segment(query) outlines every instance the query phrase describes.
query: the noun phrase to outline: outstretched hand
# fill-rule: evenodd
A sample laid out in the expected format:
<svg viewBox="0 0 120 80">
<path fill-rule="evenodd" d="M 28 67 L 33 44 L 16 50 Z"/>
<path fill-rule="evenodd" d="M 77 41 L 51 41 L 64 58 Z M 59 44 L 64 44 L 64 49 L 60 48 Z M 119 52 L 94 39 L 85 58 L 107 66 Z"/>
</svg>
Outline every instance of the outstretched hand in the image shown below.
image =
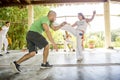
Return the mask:
<svg viewBox="0 0 120 80">
<path fill-rule="evenodd" d="M 66 22 L 62 22 L 61 25 L 62 26 L 66 25 L 68 23 Z"/>
</svg>

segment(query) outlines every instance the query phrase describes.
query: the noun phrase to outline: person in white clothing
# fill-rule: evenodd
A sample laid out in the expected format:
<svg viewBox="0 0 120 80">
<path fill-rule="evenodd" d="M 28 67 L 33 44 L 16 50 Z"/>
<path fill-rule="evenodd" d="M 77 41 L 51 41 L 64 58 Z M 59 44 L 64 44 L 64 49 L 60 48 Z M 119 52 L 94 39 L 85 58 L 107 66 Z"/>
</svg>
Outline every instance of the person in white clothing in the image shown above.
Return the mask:
<svg viewBox="0 0 120 80">
<path fill-rule="evenodd" d="M 3 25 L 0 31 L 0 56 L 4 56 L 1 54 L 1 51 L 4 43 L 4 51 L 5 53 L 9 53 L 7 50 L 8 45 L 8 41 L 6 35 L 7 37 L 7 33 L 8 31 L 10 26 L 10 22 L 7 21 L 4 26 Z"/>
<path fill-rule="evenodd" d="M 65 37 L 63 34 L 64 40 L 64 52 L 66 52 L 67 48 L 68 47 L 70 51 L 76 52 L 75 51 L 74 47 L 74 43 L 71 39 L 72 37 L 66 30 L 65 32 Z M 70 45 L 71 45 L 71 46 L 70 47 Z"/>
<path fill-rule="evenodd" d="M 92 18 L 89 19 L 84 17 L 85 16 L 81 13 L 78 13 L 78 17 L 79 21 L 76 21 L 72 26 L 68 24 L 67 24 L 63 27 L 61 29 L 72 33 L 75 37 L 76 35 L 77 41 L 76 55 L 77 61 L 79 61 L 83 60 L 82 49 L 82 39 L 87 28 L 88 23 L 92 21 L 93 20 L 96 13 L 96 11 L 94 11 L 93 14 Z M 77 28 L 76 29 L 72 27 L 74 27 L 77 26 Z"/>
</svg>

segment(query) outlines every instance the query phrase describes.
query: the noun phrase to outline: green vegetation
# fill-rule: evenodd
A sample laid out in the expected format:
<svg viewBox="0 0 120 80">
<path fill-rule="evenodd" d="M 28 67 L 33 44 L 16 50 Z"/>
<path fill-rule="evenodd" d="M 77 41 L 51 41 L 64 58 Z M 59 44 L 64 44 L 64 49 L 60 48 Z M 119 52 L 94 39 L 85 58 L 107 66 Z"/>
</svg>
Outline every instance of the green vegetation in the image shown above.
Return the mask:
<svg viewBox="0 0 120 80">
<path fill-rule="evenodd" d="M 16 7 L 3 7 L 5 8 L 0 8 L 0 26 L 3 26 L 5 22 L 6 21 L 10 21 L 11 23 L 10 29 L 8 33 L 10 40 L 11 38 L 12 43 L 13 44 L 9 45 L 9 49 L 24 49 L 22 48 L 26 47 L 26 34 L 28 30 L 28 24 L 27 26 L 28 18 L 28 12 L 27 7 L 22 8 Z M 49 10 L 49 9 L 48 7 L 40 6 L 36 6 L 34 7 L 34 11 L 35 19 L 36 19 L 42 16 L 45 16 Z"/>
<path fill-rule="evenodd" d="M 41 6 L 35 5 L 34 8 L 34 20 L 35 20 L 43 16 L 46 16 L 48 12 L 50 9 L 49 7 Z"/>
<path fill-rule="evenodd" d="M 86 48 L 88 48 L 88 44 L 87 46 L 89 39 L 91 39 L 92 36 L 92 40 L 94 37 L 95 45 L 96 48 L 104 47 L 105 41 L 104 36 L 104 32 L 102 31 L 100 32 L 93 33 L 89 34 L 86 34 L 87 38 L 86 36 L 85 43 L 84 44 Z M 112 45 L 115 47 L 120 47 L 120 29 L 115 29 L 117 30 L 112 30 L 111 33 L 111 37 Z"/>
<path fill-rule="evenodd" d="M 27 31 L 28 31 L 28 25 L 27 27 L 28 18 L 28 14 L 27 7 L 22 8 L 16 7 L 3 7 L 5 8 L 0 8 L 0 26 L 3 26 L 5 21 L 10 21 L 11 23 L 10 29 L 8 33 L 9 36 L 12 41 L 12 44 L 10 45 L 9 46 L 10 49 L 21 49 L 25 47 L 26 47 L 26 39 L 25 39 Z M 95 43 L 95 47 L 97 48 L 102 47 L 104 47 L 104 32 L 95 32 L 97 33 L 86 34 L 85 36 L 85 40 L 84 42 L 85 48 L 88 48 L 88 44 L 91 38 Z M 50 9 L 49 7 L 41 6 L 34 6 L 34 20 L 38 19 L 39 17 L 46 16 L 48 12 Z M 116 29 L 118 30 L 113 30 L 111 33 L 112 45 L 115 47 L 120 47 L 120 29 Z M 63 36 L 64 32 L 60 30 L 59 30 L 56 32 L 55 33 L 52 29 L 51 32 L 56 43 L 59 44 L 64 44 Z M 75 37 L 72 36 L 72 40 L 76 43 Z M 46 38 L 46 34 L 44 33 L 43 34 Z M 58 48 L 63 48 L 63 46 L 62 46 Z"/>
<path fill-rule="evenodd" d="M 25 42 L 25 38 L 28 26 L 27 28 L 27 14 L 28 16 L 27 12 L 27 8 L 23 8 L 21 9 L 17 7 L 4 7 L 6 8 L 1 8 L 0 11 L 0 16 L 1 22 L 0 20 L 1 27 L 5 22 L 6 21 L 10 21 L 11 23 L 10 29 L 8 33 L 8 34 L 12 41 L 12 45 L 9 45 L 9 48 L 12 49 L 19 49 L 23 48 L 26 44 Z"/>
</svg>

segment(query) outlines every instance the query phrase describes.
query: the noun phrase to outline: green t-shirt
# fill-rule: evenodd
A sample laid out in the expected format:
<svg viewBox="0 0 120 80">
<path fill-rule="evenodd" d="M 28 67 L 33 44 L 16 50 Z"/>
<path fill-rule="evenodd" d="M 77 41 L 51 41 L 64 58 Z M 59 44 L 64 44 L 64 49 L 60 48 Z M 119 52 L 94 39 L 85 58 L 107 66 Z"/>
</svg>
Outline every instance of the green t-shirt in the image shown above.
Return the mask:
<svg viewBox="0 0 120 80">
<path fill-rule="evenodd" d="M 49 27 L 51 23 L 50 22 L 47 16 L 40 18 L 33 23 L 30 28 L 30 31 L 38 32 L 38 33 L 42 34 L 44 30 L 42 24 L 44 24 L 44 23 L 48 25 Z"/>
</svg>

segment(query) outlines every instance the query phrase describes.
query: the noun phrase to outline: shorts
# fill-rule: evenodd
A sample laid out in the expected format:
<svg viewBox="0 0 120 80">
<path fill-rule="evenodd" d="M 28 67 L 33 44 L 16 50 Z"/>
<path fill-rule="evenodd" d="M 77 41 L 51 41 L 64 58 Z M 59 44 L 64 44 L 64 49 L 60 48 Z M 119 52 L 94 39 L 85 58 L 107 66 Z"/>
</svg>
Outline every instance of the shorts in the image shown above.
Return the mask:
<svg viewBox="0 0 120 80">
<path fill-rule="evenodd" d="M 26 37 L 27 43 L 27 47 L 29 51 L 29 53 L 35 51 L 37 54 L 37 47 L 40 49 L 44 48 L 47 44 L 48 46 L 48 43 L 46 39 L 40 34 L 36 32 L 30 31 L 29 30 Z"/>
</svg>

